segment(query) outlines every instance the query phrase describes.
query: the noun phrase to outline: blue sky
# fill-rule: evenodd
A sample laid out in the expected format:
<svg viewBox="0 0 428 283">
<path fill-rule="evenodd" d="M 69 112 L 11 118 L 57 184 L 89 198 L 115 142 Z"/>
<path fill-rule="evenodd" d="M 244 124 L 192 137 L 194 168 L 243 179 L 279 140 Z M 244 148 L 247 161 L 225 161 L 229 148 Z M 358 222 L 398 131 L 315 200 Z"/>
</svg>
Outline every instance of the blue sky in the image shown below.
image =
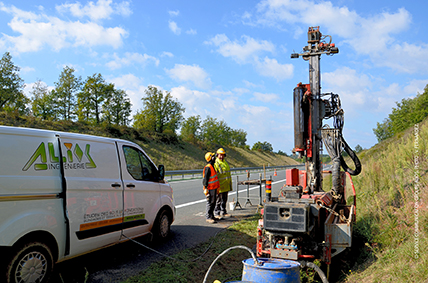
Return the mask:
<svg viewBox="0 0 428 283">
<path fill-rule="evenodd" d="M 85 1 L 0 1 L 0 53 L 11 52 L 15 64 L 21 68 L 20 75 L 25 81 L 27 94 L 38 78 L 52 88 L 64 66 L 72 66 L 83 79 L 100 72 L 107 81 L 114 83 L 117 88 L 125 90 L 131 99 L 134 112 L 142 107 L 141 99 L 147 86 L 153 85 L 168 91 L 186 107 L 184 117 L 199 115 L 204 119 L 209 116 L 225 121 L 232 128 L 246 130 L 248 143 L 251 147 L 257 141 L 269 141 L 276 151 L 281 150 L 289 154 L 294 145 L 292 106 L 292 90 L 299 82 L 308 83 L 308 62 L 298 59 L 290 59 L 290 53 L 300 52 L 307 43 L 307 30 L 309 26 L 319 26 L 324 35 L 331 35 L 340 53 L 333 56 L 321 56 L 321 78 L 322 92 L 333 92 L 340 95 L 345 113 L 344 137 L 353 148 L 358 144 L 365 148 L 373 146 L 377 141 L 372 129 L 389 114 L 396 101 L 422 93 L 428 82 L 427 4 L 423 1 L 345 1 L 277 0 L 255 1 L 246 0 L 226 1 L 115 1 L 111 0 Z"/>
</svg>

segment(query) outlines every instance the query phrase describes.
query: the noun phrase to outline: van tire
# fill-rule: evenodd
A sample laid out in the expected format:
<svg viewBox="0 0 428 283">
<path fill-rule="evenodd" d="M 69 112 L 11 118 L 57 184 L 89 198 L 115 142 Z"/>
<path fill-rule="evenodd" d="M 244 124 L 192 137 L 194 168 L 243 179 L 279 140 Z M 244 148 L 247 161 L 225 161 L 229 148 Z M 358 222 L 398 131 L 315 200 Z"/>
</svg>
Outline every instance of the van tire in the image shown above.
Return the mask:
<svg viewBox="0 0 428 283">
<path fill-rule="evenodd" d="M 156 241 L 162 241 L 166 240 L 169 236 L 170 234 L 171 218 L 168 213 L 167 210 L 163 209 L 158 215 L 156 218 L 154 225 L 153 231 L 152 231 L 155 238 L 153 239 Z"/>
<path fill-rule="evenodd" d="M 39 242 L 31 242 L 26 244 L 18 246 L 18 247 L 13 254 L 7 268 L 6 277 L 7 283 L 28 282 L 33 282 L 44 283 L 48 281 L 53 269 L 53 258 L 52 253 L 49 247 L 43 243 Z"/>
</svg>

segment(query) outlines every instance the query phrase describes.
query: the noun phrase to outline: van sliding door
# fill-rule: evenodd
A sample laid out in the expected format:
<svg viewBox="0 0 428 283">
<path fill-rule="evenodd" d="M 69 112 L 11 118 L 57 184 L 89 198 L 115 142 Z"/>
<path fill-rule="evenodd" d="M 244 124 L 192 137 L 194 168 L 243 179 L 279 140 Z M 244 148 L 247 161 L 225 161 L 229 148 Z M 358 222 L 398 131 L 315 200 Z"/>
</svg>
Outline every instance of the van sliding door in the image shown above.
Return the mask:
<svg viewBox="0 0 428 283">
<path fill-rule="evenodd" d="M 60 137 L 66 187 L 67 210 L 70 226 L 70 255 L 72 256 L 118 242 L 120 238 L 123 209 L 123 186 L 121 180 L 116 145 L 113 141 L 103 138 L 91 137 L 87 139 L 79 135 L 63 134 Z"/>
</svg>

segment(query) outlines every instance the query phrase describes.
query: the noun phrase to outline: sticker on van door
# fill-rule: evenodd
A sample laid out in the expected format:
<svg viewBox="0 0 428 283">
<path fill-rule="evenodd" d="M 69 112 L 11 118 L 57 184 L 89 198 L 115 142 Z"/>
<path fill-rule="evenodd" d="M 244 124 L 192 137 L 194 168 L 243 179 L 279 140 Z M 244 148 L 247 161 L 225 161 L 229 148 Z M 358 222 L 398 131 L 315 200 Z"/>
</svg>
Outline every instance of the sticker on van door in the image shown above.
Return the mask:
<svg viewBox="0 0 428 283">
<path fill-rule="evenodd" d="M 59 157 L 55 155 L 53 143 L 49 142 L 47 144 L 47 150 L 44 142 L 42 142 L 37 148 L 22 169 L 23 171 L 27 171 L 34 163 L 34 170 L 45 170 L 60 169 Z M 63 156 L 64 169 L 91 169 L 97 167 L 95 163 L 90 154 L 90 144 L 85 144 L 85 151 L 82 150 L 80 146 L 76 143 L 73 148 L 73 143 L 64 143 L 64 145 L 67 149 L 66 156 Z M 82 162 L 84 155 L 87 162 Z M 41 162 L 37 163 L 35 162 L 40 158 Z M 49 163 L 47 158 L 47 157 L 49 157 Z"/>
</svg>

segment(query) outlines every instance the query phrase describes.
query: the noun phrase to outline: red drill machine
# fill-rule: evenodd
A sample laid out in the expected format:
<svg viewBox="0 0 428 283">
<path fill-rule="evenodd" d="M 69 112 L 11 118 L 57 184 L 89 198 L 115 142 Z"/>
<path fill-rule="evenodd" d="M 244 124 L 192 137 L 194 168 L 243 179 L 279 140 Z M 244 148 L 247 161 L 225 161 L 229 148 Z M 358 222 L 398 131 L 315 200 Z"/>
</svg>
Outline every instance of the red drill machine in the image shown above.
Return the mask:
<svg viewBox="0 0 428 283">
<path fill-rule="evenodd" d="M 327 264 L 327 271 L 333 257 L 352 245 L 352 227 L 355 222 L 356 210 L 355 192 L 352 182 L 351 175 L 358 175 L 361 171 L 361 164 L 356 154 L 345 141 L 342 135 L 342 130 L 344 122 L 344 112 L 341 107 L 339 95 L 332 93 L 320 94 L 320 58 L 322 54 L 332 55 L 340 52 L 331 41 L 331 36 L 321 34 L 318 27 L 310 27 L 308 31 L 308 45 L 304 47 L 302 54 L 292 53 L 291 58 L 302 58 L 309 62 L 309 84 L 299 83 L 294 90 L 294 124 L 295 146 L 294 150 L 300 157 L 305 159 L 305 170 L 292 169 L 286 170 L 286 185 L 282 187 L 279 196 L 272 198 L 264 204 L 263 217 L 259 222 L 257 244 L 257 255 L 261 256 L 294 260 L 305 262 L 318 259 Z M 321 151 L 322 141 L 332 160 L 331 170 L 323 171 L 321 161 Z M 353 195 L 348 204 L 345 187 L 346 174 L 351 182 Z M 323 175 L 331 173 L 332 187 L 323 191 Z M 348 167 L 342 156 L 344 150 L 355 163 L 355 170 Z M 327 125 L 322 126 L 323 120 L 333 118 L 333 128 Z"/>
</svg>

